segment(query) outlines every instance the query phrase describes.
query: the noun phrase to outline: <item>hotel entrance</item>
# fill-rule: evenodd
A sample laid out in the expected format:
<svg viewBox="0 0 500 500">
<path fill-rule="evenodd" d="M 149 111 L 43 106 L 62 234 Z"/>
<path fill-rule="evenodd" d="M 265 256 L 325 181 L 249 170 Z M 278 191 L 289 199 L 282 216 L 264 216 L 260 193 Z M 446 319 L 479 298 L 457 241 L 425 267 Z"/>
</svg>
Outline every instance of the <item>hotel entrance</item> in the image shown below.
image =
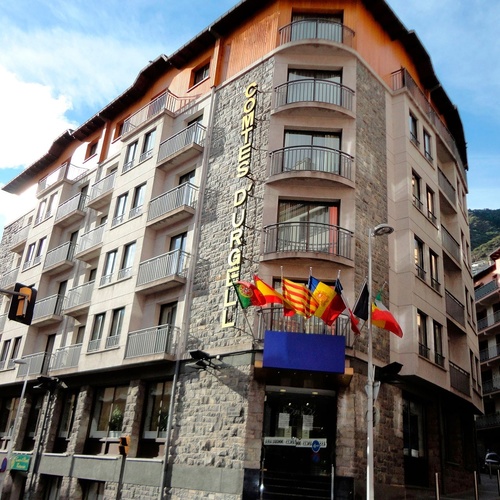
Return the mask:
<svg viewBox="0 0 500 500">
<path fill-rule="evenodd" d="M 315 497 L 322 498 L 330 498 L 332 468 L 334 464 L 336 425 L 336 395 L 334 391 L 267 386 L 264 421 L 262 467 L 263 498 L 280 498 L 279 494 L 288 499 L 292 493 L 296 497 L 301 494 L 303 498 Z"/>
</svg>

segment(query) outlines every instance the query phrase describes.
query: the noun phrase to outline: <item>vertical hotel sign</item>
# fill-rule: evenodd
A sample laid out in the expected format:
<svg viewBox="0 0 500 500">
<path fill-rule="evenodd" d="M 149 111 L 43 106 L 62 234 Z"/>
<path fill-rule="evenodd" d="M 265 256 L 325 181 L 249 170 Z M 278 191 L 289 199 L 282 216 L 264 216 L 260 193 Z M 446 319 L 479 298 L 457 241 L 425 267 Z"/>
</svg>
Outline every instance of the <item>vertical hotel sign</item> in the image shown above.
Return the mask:
<svg viewBox="0 0 500 500">
<path fill-rule="evenodd" d="M 238 160 L 235 173 L 237 179 L 245 179 L 245 184 L 237 187 L 233 194 L 233 207 L 231 219 L 231 230 L 229 240 L 222 315 L 221 320 L 222 328 L 234 327 L 234 310 L 237 303 L 234 293 L 233 283 L 239 280 L 240 276 L 244 238 L 245 222 L 247 214 L 247 199 L 254 186 L 254 182 L 249 178 L 253 139 L 253 130 L 255 126 L 255 120 L 256 96 L 258 87 L 256 82 L 252 82 L 245 88 L 245 101 L 243 105 L 243 114 L 241 122 L 241 135 L 244 143 L 239 147 L 237 154 Z"/>
</svg>

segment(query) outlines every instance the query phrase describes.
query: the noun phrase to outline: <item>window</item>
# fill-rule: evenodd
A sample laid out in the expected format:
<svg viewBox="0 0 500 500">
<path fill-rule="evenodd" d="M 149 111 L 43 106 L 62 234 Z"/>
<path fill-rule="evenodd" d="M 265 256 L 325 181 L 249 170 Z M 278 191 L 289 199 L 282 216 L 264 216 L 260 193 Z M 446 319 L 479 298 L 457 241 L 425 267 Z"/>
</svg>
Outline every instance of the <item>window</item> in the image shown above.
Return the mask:
<svg viewBox="0 0 500 500">
<path fill-rule="evenodd" d="M 127 386 L 117 386 L 97 389 L 96 393 L 94 410 L 92 416 L 90 435 L 91 438 L 119 437 L 122 431 L 123 419 L 127 395 Z"/>
<path fill-rule="evenodd" d="M 35 256 L 33 263 L 33 265 L 40 263 L 41 261 L 46 244 L 47 238 L 45 237 L 43 238 L 42 238 L 38 241 L 37 248 Z"/>
<path fill-rule="evenodd" d="M 64 399 L 62 414 L 61 414 L 57 436 L 65 441 L 69 439 L 70 435 L 73 425 L 74 420 L 77 401 L 77 394 L 73 392 L 74 393 L 65 393 L 61 396 L 65 398 Z M 60 445 L 64 448 L 57 452 L 61 453 L 66 451 L 66 447 L 61 442 Z"/>
<path fill-rule="evenodd" d="M 427 211 L 428 219 L 435 225 L 437 225 L 437 220 L 435 208 L 435 194 L 428 186 L 426 190 L 427 206 Z"/>
<path fill-rule="evenodd" d="M 438 270 L 438 257 L 436 253 L 429 249 L 430 267 L 430 274 L 431 284 L 432 288 L 439 292 L 440 292 L 440 286 Z"/>
<path fill-rule="evenodd" d="M 19 398 L 4 398 L 0 400 L 0 437 L 11 436 L 13 428 L 15 416 L 17 412 L 17 407 L 19 403 Z"/>
<path fill-rule="evenodd" d="M 418 237 L 414 236 L 414 255 L 415 265 L 417 276 L 421 279 L 425 281 L 426 273 L 424 267 L 424 255 L 423 250 L 424 246 L 422 241 Z"/>
<path fill-rule="evenodd" d="M 129 213 L 129 219 L 138 216 L 142 214 L 145 196 L 146 184 L 139 185 L 135 188 L 132 202 L 132 207 Z"/>
<path fill-rule="evenodd" d="M 343 39 L 342 20 L 342 15 L 321 14 L 315 13 L 313 14 L 293 14 L 292 21 L 290 39 L 291 41 L 307 39 L 311 38 L 324 39 L 336 42 L 342 43 Z"/>
<path fill-rule="evenodd" d="M 123 255 L 121 266 L 118 275 L 118 280 L 124 279 L 131 276 L 134 259 L 135 253 L 136 243 L 134 242 L 129 244 L 125 245 Z"/>
<path fill-rule="evenodd" d="M 429 133 L 424 129 L 423 133 L 424 143 L 424 154 L 427 160 L 431 162 L 433 161 L 432 150 L 432 146 L 431 137 Z"/>
<path fill-rule="evenodd" d="M 10 357 L 9 368 L 13 368 L 14 366 L 14 360 L 18 359 L 21 345 L 22 337 L 15 337 L 12 352 Z"/>
<path fill-rule="evenodd" d="M 338 228 L 338 219 L 339 205 L 334 203 L 330 204 L 319 204 L 314 202 L 292 201 L 283 200 L 279 202 L 278 211 L 278 223 L 275 229 L 273 237 L 269 238 L 267 251 L 295 251 L 318 252 L 348 256 L 345 247 L 344 235 Z"/>
<path fill-rule="evenodd" d="M 28 246 L 26 254 L 25 261 L 23 265 L 23 270 L 24 270 L 32 266 L 32 259 L 33 261 L 36 245 L 36 243 L 33 243 Z"/>
<path fill-rule="evenodd" d="M 286 98 L 286 103 L 305 102 L 303 101 L 324 102 L 342 106 L 342 95 L 341 91 L 342 75 L 342 71 L 331 71 L 295 69 L 289 71 Z M 280 105 L 285 103 L 281 102 Z"/>
<path fill-rule="evenodd" d="M 127 193 L 120 195 L 117 199 L 115 209 L 115 213 L 112 222 L 112 227 L 122 223 L 124 219 L 125 209 L 127 201 L 128 193 Z"/>
<path fill-rule="evenodd" d="M 133 168 L 134 166 L 134 162 L 137 149 L 138 143 L 136 140 L 134 143 L 130 144 L 127 148 L 126 157 L 125 155 L 125 160 L 122 172 L 124 173 Z"/>
<path fill-rule="evenodd" d="M 2 350 L 0 356 L 0 370 L 2 370 L 6 368 L 7 360 L 10 349 L 11 340 L 7 340 L 3 342 Z"/>
<path fill-rule="evenodd" d="M 106 341 L 106 348 L 114 347 L 119 344 L 120 335 L 123 323 L 123 320 L 125 312 L 125 308 L 120 308 L 113 310 L 111 326 L 109 336 Z"/>
<path fill-rule="evenodd" d="M 171 269 L 167 270 L 167 275 L 182 275 L 185 270 L 184 268 L 186 260 L 185 250 L 187 235 L 185 232 L 172 237 L 170 243 L 170 251 L 172 254 L 171 258 L 169 261 Z"/>
<path fill-rule="evenodd" d="M 444 368 L 443 344 L 442 339 L 442 326 L 434 320 L 433 322 L 434 346 L 435 359 L 435 363 Z"/>
<path fill-rule="evenodd" d="M 423 209 L 423 204 L 421 200 L 421 178 L 414 172 L 412 172 L 412 187 L 413 203 L 416 208 L 418 208 L 421 212 Z"/>
<path fill-rule="evenodd" d="M 148 389 L 148 396 L 143 433 L 143 438 L 150 439 L 165 438 L 167 430 L 168 416 L 172 387 L 171 381 L 153 383 Z"/>
<path fill-rule="evenodd" d="M 208 63 L 207 63 L 202 66 L 194 71 L 193 76 L 193 81 L 192 86 L 196 85 L 209 77 L 210 64 Z"/>
<path fill-rule="evenodd" d="M 40 223 L 44 220 L 44 216 L 47 203 L 47 199 L 45 199 L 40 202 L 35 219 L 35 225 L 39 224 Z"/>
<path fill-rule="evenodd" d="M 102 337 L 103 329 L 104 327 L 105 313 L 102 313 L 95 315 L 94 320 L 91 336 L 91 340 L 89 342 L 88 347 L 88 351 L 94 351 L 99 349 L 100 341 Z"/>
<path fill-rule="evenodd" d="M 177 303 L 170 303 L 166 304 L 163 304 L 160 309 L 159 320 L 159 325 L 166 325 L 175 326 L 175 321 L 176 315 Z"/>
<path fill-rule="evenodd" d="M 419 145 L 418 132 L 418 121 L 416 117 L 411 113 L 410 112 L 409 119 L 409 126 L 410 138 L 412 142 L 418 146 Z"/>
<path fill-rule="evenodd" d="M 114 133 L 113 140 L 114 141 L 121 137 L 123 133 L 124 121 L 125 120 L 123 120 L 116 124 Z"/>
<path fill-rule="evenodd" d="M 339 174 L 346 174 L 341 170 L 345 168 L 341 159 L 340 151 L 341 145 L 341 133 L 331 133 L 300 131 L 286 131 L 284 141 L 284 149 L 281 156 L 283 161 L 273 165 L 273 174 L 291 171 L 318 171 Z"/>
<path fill-rule="evenodd" d="M 182 184 L 194 181 L 195 175 L 195 170 L 192 170 L 187 173 L 180 176 L 179 179 L 179 185 L 183 185 Z"/>
<path fill-rule="evenodd" d="M 88 145 L 86 154 L 85 159 L 87 159 L 97 154 L 98 141 L 94 141 Z"/>
<path fill-rule="evenodd" d="M 112 279 L 116 261 L 117 253 L 117 249 L 111 251 L 106 254 L 105 264 L 103 274 L 100 283 L 100 287 L 110 283 Z"/>
<path fill-rule="evenodd" d="M 141 154 L 139 160 L 141 162 L 146 160 L 150 158 L 152 155 L 154 145 L 154 141 L 155 135 L 156 130 L 155 129 L 151 131 L 150 131 L 145 134 L 144 141 Z"/>
<path fill-rule="evenodd" d="M 419 340 L 419 354 L 424 357 L 429 359 L 429 352 L 427 330 L 427 315 L 418 310 L 417 309 L 417 324 Z"/>
</svg>

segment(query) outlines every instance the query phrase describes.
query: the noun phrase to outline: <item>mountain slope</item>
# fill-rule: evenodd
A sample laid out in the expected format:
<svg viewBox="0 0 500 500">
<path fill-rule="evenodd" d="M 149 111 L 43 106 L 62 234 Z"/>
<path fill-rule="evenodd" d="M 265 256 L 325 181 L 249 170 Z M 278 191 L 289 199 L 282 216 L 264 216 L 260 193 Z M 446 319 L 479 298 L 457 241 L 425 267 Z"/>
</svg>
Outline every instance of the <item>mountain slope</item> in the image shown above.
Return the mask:
<svg viewBox="0 0 500 500">
<path fill-rule="evenodd" d="M 477 209 L 473 210 L 469 210 L 469 218 L 471 242 L 472 258 L 473 262 L 488 258 L 491 252 L 500 246 L 500 209 Z"/>
</svg>

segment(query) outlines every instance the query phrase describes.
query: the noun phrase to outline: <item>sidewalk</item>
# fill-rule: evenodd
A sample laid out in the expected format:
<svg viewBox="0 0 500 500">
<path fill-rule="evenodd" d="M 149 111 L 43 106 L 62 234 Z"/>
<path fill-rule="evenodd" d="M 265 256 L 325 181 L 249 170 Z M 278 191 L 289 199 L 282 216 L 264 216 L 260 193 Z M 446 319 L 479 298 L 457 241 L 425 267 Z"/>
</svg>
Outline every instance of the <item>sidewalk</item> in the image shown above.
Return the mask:
<svg viewBox="0 0 500 500">
<path fill-rule="evenodd" d="M 479 484 L 479 494 L 478 496 L 479 500 L 499 500 L 500 496 L 498 492 L 497 477 L 495 472 L 492 475 L 490 479 L 489 474 L 484 474 L 484 472 L 481 476 L 481 484 Z M 475 500 L 474 491 L 472 491 L 468 494 L 458 495 L 441 495 L 441 500 Z"/>
</svg>

